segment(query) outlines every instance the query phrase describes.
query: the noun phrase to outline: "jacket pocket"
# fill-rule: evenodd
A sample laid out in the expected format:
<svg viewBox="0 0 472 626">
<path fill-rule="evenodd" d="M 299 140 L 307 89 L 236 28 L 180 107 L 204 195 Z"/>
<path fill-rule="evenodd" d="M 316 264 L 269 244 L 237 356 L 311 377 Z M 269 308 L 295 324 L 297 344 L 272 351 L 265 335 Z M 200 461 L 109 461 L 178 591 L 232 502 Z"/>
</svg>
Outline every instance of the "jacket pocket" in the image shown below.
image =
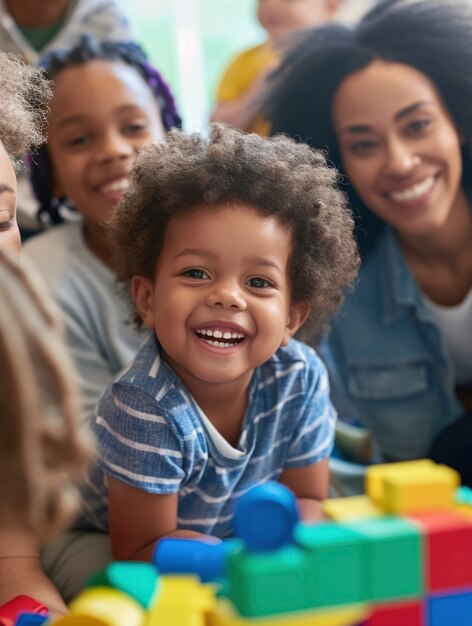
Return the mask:
<svg viewBox="0 0 472 626">
<path fill-rule="evenodd" d="M 428 366 L 426 362 L 418 362 L 395 365 L 367 366 L 358 366 L 350 364 L 348 384 L 350 394 L 355 398 L 369 400 L 398 399 L 422 393 L 428 389 Z"/>
</svg>

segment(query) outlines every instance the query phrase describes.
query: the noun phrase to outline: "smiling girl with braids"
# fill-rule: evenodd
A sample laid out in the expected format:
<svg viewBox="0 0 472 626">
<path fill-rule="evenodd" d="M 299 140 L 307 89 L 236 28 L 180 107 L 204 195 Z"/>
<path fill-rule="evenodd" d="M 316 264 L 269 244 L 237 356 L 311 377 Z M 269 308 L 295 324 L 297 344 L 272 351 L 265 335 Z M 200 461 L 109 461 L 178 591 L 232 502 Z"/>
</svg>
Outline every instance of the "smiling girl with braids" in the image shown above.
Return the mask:
<svg viewBox="0 0 472 626">
<path fill-rule="evenodd" d="M 148 141 L 159 142 L 169 128 L 181 125 L 172 95 L 159 73 L 149 65 L 141 49 L 132 43 L 98 42 L 89 38 L 84 38 L 70 50 L 52 53 L 43 62 L 47 76 L 54 81 L 54 92 L 49 119 L 49 140 L 32 162 L 32 182 L 41 206 L 41 214 L 55 224 L 62 221 L 64 212 L 73 208 L 82 220 L 62 225 L 28 242 L 24 250 L 45 277 L 60 307 L 66 330 L 66 340 L 78 370 L 82 392 L 82 407 L 87 416 L 91 415 L 104 388 L 135 354 L 143 338 L 125 323 L 128 315 L 126 308 L 116 296 L 114 287 L 115 275 L 111 252 L 105 236 L 106 225 L 128 185 L 127 178 L 139 148 Z"/>
</svg>

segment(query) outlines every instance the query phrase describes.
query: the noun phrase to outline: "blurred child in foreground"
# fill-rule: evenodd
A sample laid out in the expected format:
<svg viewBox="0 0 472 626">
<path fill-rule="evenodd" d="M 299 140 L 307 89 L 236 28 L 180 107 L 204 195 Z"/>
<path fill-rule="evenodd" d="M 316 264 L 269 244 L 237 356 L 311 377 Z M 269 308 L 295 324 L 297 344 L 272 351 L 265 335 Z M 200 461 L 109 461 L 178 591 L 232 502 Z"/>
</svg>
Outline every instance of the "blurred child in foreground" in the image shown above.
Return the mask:
<svg viewBox="0 0 472 626">
<path fill-rule="evenodd" d="M 52 302 L 46 299 L 45 287 L 28 264 L 18 265 L 20 240 L 16 217 L 16 178 L 11 159 L 43 141 L 42 131 L 47 103 L 50 96 L 49 85 L 38 70 L 24 65 L 15 57 L 0 52 L 0 74 L 2 85 L 2 98 L 0 102 L 0 303 L 0 448 L 0 496 L 0 605 L 18 595 L 29 595 L 50 608 L 53 614 L 65 612 L 65 606 L 58 592 L 42 571 L 39 552 L 40 541 L 70 520 L 74 499 L 69 476 L 82 466 L 86 456 L 84 443 L 77 429 L 77 398 L 71 378 L 71 364 L 67 358 Z"/>
</svg>

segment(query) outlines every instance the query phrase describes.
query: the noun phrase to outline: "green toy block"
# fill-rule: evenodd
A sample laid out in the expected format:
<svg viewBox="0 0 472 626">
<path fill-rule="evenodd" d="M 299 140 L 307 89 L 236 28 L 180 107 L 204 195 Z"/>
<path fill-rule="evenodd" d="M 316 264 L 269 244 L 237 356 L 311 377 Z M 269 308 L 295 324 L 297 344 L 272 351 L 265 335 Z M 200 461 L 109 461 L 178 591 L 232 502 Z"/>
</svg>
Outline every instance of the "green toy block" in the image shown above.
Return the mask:
<svg viewBox="0 0 472 626">
<path fill-rule="evenodd" d="M 363 602 L 365 598 L 366 588 L 364 577 L 364 568 L 362 562 L 365 552 L 364 548 L 365 540 L 356 532 L 339 524 L 327 523 L 310 525 L 298 524 L 294 534 L 296 543 L 305 551 L 309 562 L 307 578 L 308 597 L 313 608 L 334 605 Z"/>
<path fill-rule="evenodd" d="M 366 587 L 366 601 L 400 598 L 411 598 L 421 596 L 424 590 L 423 561 L 423 537 L 419 528 L 411 522 L 402 518 L 386 517 L 348 523 L 346 527 L 358 533 L 365 539 L 364 545 L 364 567 Z"/>
<path fill-rule="evenodd" d="M 118 561 L 110 564 L 103 570 L 93 575 L 87 582 L 87 587 L 110 587 L 121 591 L 132 597 L 146 609 L 149 608 L 154 598 L 159 586 L 159 576 L 156 568 L 151 563 L 141 562 L 122 562 Z"/>
<path fill-rule="evenodd" d="M 454 500 L 456 504 L 462 504 L 467 505 L 472 507 L 472 489 L 466 486 L 462 486 L 456 489 Z"/>
<path fill-rule="evenodd" d="M 308 561 L 303 551 L 294 546 L 289 546 L 273 552 L 250 553 L 240 550 L 229 555 L 228 566 L 229 587 L 228 597 L 233 603 L 240 614 L 245 617 L 256 617 L 306 609 L 308 605 L 306 595 L 306 582 L 308 574 Z"/>
</svg>

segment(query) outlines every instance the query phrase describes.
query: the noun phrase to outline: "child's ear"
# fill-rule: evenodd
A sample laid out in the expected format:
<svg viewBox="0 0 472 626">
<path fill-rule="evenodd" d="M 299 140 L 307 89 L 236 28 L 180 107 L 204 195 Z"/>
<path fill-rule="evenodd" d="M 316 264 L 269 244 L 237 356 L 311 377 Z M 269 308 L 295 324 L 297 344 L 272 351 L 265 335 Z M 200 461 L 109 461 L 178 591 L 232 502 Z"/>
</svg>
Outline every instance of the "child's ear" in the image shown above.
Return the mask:
<svg viewBox="0 0 472 626">
<path fill-rule="evenodd" d="M 136 305 L 137 310 L 145 325 L 149 330 L 153 330 L 155 317 L 154 312 L 154 297 L 153 280 L 142 276 L 137 275 L 132 278 L 131 285 L 132 294 Z"/>
<path fill-rule="evenodd" d="M 306 303 L 300 303 L 292 306 L 290 312 L 283 339 L 281 345 L 283 346 L 287 345 L 290 340 L 308 318 L 310 313 L 310 306 Z"/>
</svg>

